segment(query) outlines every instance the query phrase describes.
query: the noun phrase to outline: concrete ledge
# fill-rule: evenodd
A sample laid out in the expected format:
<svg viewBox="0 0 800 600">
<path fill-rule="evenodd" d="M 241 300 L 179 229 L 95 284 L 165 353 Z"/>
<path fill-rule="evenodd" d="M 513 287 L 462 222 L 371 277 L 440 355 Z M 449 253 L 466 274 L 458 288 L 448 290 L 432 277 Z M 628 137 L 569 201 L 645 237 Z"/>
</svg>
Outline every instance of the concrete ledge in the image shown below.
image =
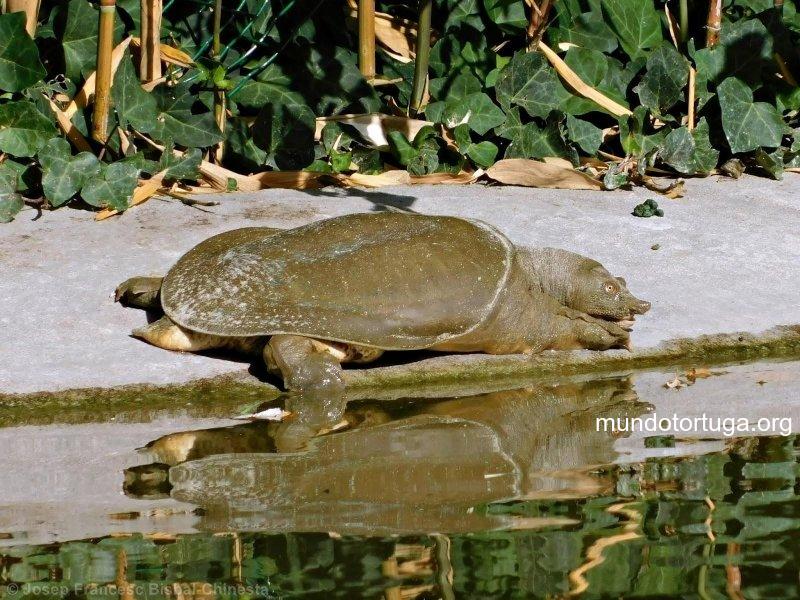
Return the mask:
<svg viewBox="0 0 800 600">
<path fill-rule="evenodd" d="M 646 190 L 599 192 L 475 186 L 418 186 L 363 190 L 319 190 L 311 193 L 281 190 L 219 196 L 222 205 L 203 210 L 156 198 L 116 218 L 96 223 L 91 212 L 59 209 L 33 221 L 34 211 L 24 211 L 12 224 L 0 226 L 0 395 L 144 384 L 162 386 L 227 375 L 246 376 L 248 364 L 218 357 L 166 352 L 129 337 L 128 332 L 146 322 L 144 313 L 113 304 L 112 292 L 119 282 L 132 275 L 163 274 L 182 253 L 210 235 L 237 227 L 257 225 L 289 227 L 332 216 L 397 207 L 422 213 L 458 215 L 490 221 L 506 233 L 515 243 L 566 248 L 600 259 L 612 273 L 627 278 L 631 292 L 653 303 L 652 311 L 637 321 L 632 338 L 636 353 L 575 354 L 567 357 L 436 357 L 413 366 L 389 367 L 362 376 L 351 371 L 353 386 L 366 384 L 364 377 L 390 385 L 446 378 L 497 377 L 507 373 L 526 374 L 647 365 L 692 355 L 700 356 L 716 347 L 745 359 L 771 345 L 793 345 L 797 330 L 789 328 L 779 335 L 758 333 L 783 324 L 800 323 L 800 177 L 788 173 L 781 183 L 747 176 L 738 181 L 714 178 L 688 180 L 686 197 L 679 200 L 658 199 L 666 212 L 663 218 L 638 219 L 630 214 L 634 205 L 654 195 Z"/>
</svg>

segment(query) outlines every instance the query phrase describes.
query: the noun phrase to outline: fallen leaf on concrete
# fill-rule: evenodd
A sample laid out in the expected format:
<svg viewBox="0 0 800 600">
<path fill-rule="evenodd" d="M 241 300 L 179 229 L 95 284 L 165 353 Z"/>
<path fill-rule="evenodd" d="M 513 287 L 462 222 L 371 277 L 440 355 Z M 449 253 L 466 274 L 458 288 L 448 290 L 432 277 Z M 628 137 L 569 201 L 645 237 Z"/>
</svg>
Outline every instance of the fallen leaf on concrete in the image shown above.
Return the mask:
<svg viewBox="0 0 800 600">
<path fill-rule="evenodd" d="M 462 172 L 457 174 L 445 173 L 435 173 L 419 176 L 413 176 L 409 179 L 411 184 L 442 184 L 461 185 L 473 183 L 485 173 L 481 168 L 473 172 Z"/>
<path fill-rule="evenodd" d="M 646 175 L 640 177 L 640 182 L 648 189 L 664 195 L 668 198 L 673 199 L 683 197 L 685 193 L 685 181 L 682 179 L 678 179 L 665 184 L 661 184 L 651 177 Z"/>
<path fill-rule="evenodd" d="M 529 159 L 504 159 L 497 162 L 486 170 L 487 176 L 496 181 L 505 184 L 544 188 L 602 190 L 603 186 L 601 182 L 594 179 L 588 175 L 572 168 L 568 168 L 558 164 L 550 164 Z"/>
</svg>

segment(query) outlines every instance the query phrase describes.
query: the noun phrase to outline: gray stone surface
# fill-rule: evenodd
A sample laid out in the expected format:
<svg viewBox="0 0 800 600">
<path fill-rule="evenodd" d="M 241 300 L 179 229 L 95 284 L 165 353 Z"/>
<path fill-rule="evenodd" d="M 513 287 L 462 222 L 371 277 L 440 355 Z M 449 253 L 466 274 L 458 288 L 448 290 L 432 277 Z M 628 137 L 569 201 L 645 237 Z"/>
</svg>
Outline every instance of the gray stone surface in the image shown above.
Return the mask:
<svg viewBox="0 0 800 600">
<path fill-rule="evenodd" d="M 128 336 L 129 330 L 146 322 L 144 313 L 112 303 L 115 284 L 134 274 L 161 274 L 186 250 L 209 235 L 248 224 L 289 227 L 350 212 L 383 210 L 392 205 L 420 212 L 468 216 L 490 221 L 516 242 L 563 247 L 597 258 L 615 274 L 625 277 L 633 293 L 654 303 L 651 311 L 637 322 L 632 340 L 638 348 L 651 348 L 666 340 L 709 333 L 760 332 L 780 324 L 800 324 L 800 177 L 789 173 L 781 183 L 747 176 L 739 181 L 712 178 L 687 181 L 687 196 L 679 201 L 660 198 L 647 190 L 599 192 L 472 186 L 422 186 L 359 190 L 328 189 L 314 192 L 270 190 L 254 194 L 231 194 L 220 197 L 221 205 L 201 210 L 184 206 L 177 201 L 154 199 L 116 218 L 96 223 L 91 212 L 58 209 L 33 222 L 34 210 L 25 210 L 13 224 L 0 226 L 0 392 L 10 393 L 143 383 L 174 383 L 247 369 L 247 364 L 219 358 L 172 353 L 152 347 Z M 640 219 L 629 215 L 634 205 L 648 197 L 657 197 L 666 214 L 663 218 Z"/>
</svg>

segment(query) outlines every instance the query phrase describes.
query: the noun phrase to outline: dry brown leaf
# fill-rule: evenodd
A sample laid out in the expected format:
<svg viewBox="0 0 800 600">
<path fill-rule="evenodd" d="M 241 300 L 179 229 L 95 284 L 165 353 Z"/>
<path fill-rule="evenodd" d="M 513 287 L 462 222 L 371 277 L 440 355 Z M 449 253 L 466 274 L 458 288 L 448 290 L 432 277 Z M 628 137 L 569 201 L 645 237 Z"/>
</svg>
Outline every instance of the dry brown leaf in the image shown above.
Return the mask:
<svg viewBox="0 0 800 600">
<path fill-rule="evenodd" d="M 80 151 L 93 152 L 89 143 L 83 135 L 77 128 L 71 120 L 53 101 L 48 98 L 47 100 L 50 107 L 56 118 L 58 125 L 69 141 Z"/>
<path fill-rule="evenodd" d="M 547 164 L 550 164 L 560 166 L 564 168 L 570 169 L 574 168 L 571 162 L 561 157 L 543 157 L 541 160 Z"/>
<path fill-rule="evenodd" d="M 613 114 L 617 116 L 623 116 L 634 114 L 628 108 L 621 105 L 606 96 L 599 91 L 585 83 L 558 55 L 543 42 L 539 42 L 539 48 L 548 60 L 565 81 L 579 94 L 593 101 Z"/>
<path fill-rule="evenodd" d="M 673 199 L 683 197 L 685 192 L 685 181 L 682 179 L 678 179 L 665 184 L 660 184 L 651 177 L 645 175 L 640 177 L 640 182 L 648 189 L 664 195 L 668 198 Z"/>
<path fill-rule="evenodd" d="M 408 172 L 404 170 L 391 170 L 375 175 L 370 175 L 358 173 L 354 173 L 346 178 L 346 184 L 363 187 L 379 187 L 397 185 L 406 185 L 411 183 L 411 178 Z"/>
<path fill-rule="evenodd" d="M 326 173 L 321 173 L 301 171 L 269 171 L 251 175 L 247 178 L 251 185 L 256 185 L 255 189 L 279 188 L 294 189 L 316 189 L 325 186 L 324 177 L 331 175 Z"/>
<path fill-rule="evenodd" d="M 392 57 L 401 62 L 407 63 L 412 61 L 415 56 L 415 47 L 417 35 L 416 24 L 411 21 L 399 18 L 383 12 L 375 12 L 375 38 L 378 44 L 385 48 Z M 351 19 L 357 20 L 357 3 L 352 0 L 348 0 Z M 432 41 L 436 38 L 432 34 Z"/>
<path fill-rule="evenodd" d="M 87 78 L 82 88 L 66 108 L 64 112 L 70 121 L 76 113 L 89 105 L 94 96 L 95 90 L 96 72 L 92 72 Z M 132 38 L 128 37 L 118 44 L 112 51 L 111 66 L 111 77 L 113 86 L 113 78 L 116 71 Z"/>
<path fill-rule="evenodd" d="M 160 46 L 160 57 L 162 61 L 166 63 L 184 67 L 190 67 L 195 64 L 190 55 L 176 48 L 162 43 Z M 131 45 L 137 48 L 141 48 L 141 41 L 139 37 L 131 37 Z"/>
<path fill-rule="evenodd" d="M 365 114 L 349 114 L 330 117 L 320 117 L 316 119 L 315 139 L 319 140 L 322 134 L 322 130 L 327 123 L 336 122 L 354 127 L 363 138 L 371 145 L 380 149 L 388 148 L 388 141 L 386 135 L 389 131 L 399 131 L 406 137 L 413 140 L 420 129 L 426 126 L 432 126 L 433 122 L 414 119 L 408 117 L 389 115 L 382 113 L 369 113 Z"/>
<path fill-rule="evenodd" d="M 457 174 L 445 173 L 436 173 L 420 176 L 413 176 L 409 179 L 411 184 L 440 184 L 463 185 L 472 183 L 484 174 L 483 169 L 479 169 L 473 173 L 463 172 Z"/>
<path fill-rule="evenodd" d="M 603 189 L 602 183 L 575 169 L 528 159 L 502 159 L 487 169 L 486 173 L 490 178 L 503 184 L 545 188 L 599 190 Z"/>
</svg>

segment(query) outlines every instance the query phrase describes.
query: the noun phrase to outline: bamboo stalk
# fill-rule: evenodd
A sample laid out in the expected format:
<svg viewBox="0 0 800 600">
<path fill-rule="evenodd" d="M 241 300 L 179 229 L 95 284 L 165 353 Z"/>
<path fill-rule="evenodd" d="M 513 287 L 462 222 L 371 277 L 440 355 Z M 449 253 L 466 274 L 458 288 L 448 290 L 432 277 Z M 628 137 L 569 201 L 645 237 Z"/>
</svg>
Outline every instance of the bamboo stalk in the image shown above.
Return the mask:
<svg viewBox="0 0 800 600">
<path fill-rule="evenodd" d="M 112 66 L 113 34 L 115 15 L 115 0 L 101 0 L 100 9 L 97 58 L 95 100 L 93 114 L 93 131 L 92 136 L 97 142 L 105 143 L 108 136 L 108 118 L 111 82 Z"/>
<path fill-rule="evenodd" d="M 416 48 L 415 67 L 410 106 L 412 112 L 417 115 L 423 107 L 423 100 L 427 84 L 430 49 L 432 0 L 420 0 L 420 5 L 418 23 L 418 32 Z"/>
<path fill-rule="evenodd" d="M 722 8 L 722 0 L 710 0 L 708 18 L 706 28 L 706 47 L 710 48 L 715 46 L 718 42 L 721 28 Z"/>
<path fill-rule="evenodd" d="M 680 0 L 679 7 L 679 26 L 678 39 L 682 44 L 686 42 L 688 34 L 688 0 Z"/>
<path fill-rule="evenodd" d="M 162 13 L 163 7 L 162 0 L 141 0 L 141 29 L 140 33 L 141 43 L 140 80 L 144 83 L 148 83 L 160 78 L 162 74 L 161 64 L 160 37 Z"/>
<path fill-rule="evenodd" d="M 38 15 L 40 4 L 40 0 L 6 0 L 5 5 L 5 12 L 9 13 L 18 12 L 24 12 L 26 16 L 26 30 L 32 39 L 35 35 L 38 22 Z"/>
<path fill-rule="evenodd" d="M 358 37 L 359 49 L 358 53 L 359 69 L 366 80 L 371 82 L 375 78 L 376 72 L 376 56 L 375 43 L 376 39 L 375 28 L 375 0 L 359 0 L 358 5 Z"/>
</svg>

